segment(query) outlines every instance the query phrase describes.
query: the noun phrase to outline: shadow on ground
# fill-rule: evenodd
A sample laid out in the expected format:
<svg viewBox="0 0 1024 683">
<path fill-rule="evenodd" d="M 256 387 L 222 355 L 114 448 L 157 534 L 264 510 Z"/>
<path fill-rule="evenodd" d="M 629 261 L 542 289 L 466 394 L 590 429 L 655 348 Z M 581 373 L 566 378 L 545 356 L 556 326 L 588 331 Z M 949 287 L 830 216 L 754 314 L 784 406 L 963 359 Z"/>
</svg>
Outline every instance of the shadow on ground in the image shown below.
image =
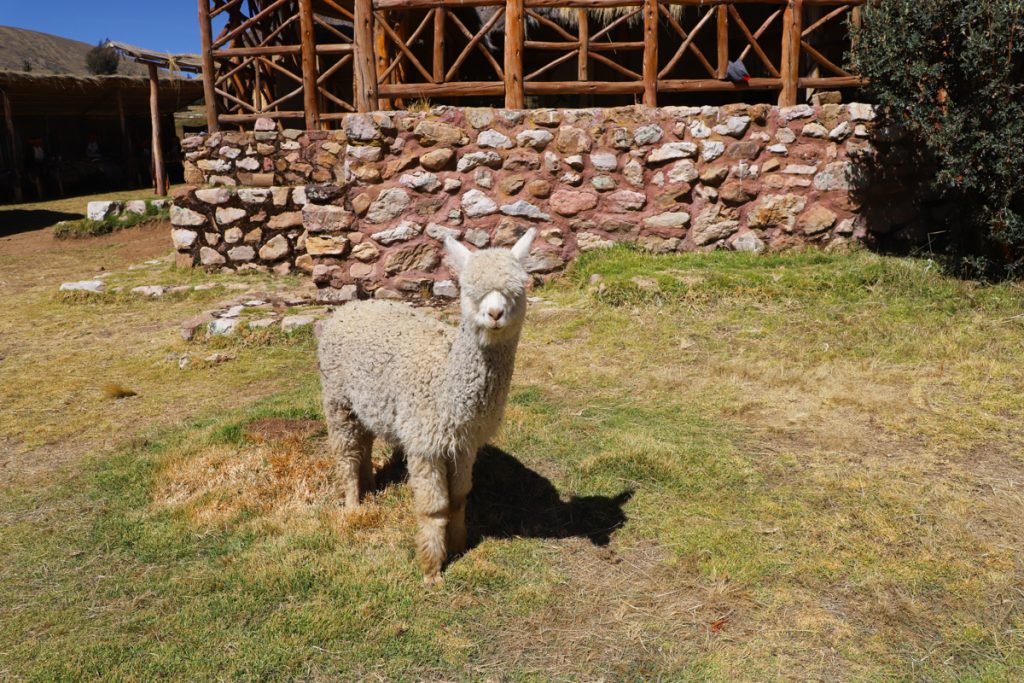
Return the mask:
<svg viewBox="0 0 1024 683">
<path fill-rule="evenodd" d="M 625 490 L 614 497 L 602 496 L 571 497 L 565 502 L 550 480 L 526 466 L 510 454 L 489 445 L 480 451 L 474 470 L 474 484 L 466 511 L 471 547 L 485 537 L 504 538 L 518 537 L 539 538 L 586 538 L 596 545 L 603 546 L 609 544 L 612 534 L 626 523 L 627 518 L 622 508 L 633 496 L 633 490 Z"/>
<path fill-rule="evenodd" d="M 627 489 L 613 497 L 601 496 L 572 497 L 564 502 L 557 489 L 549 479 L 526 466 L 512 455 L 492 446 L 486 446 L 480 451 L 474 469 L 474 483 L 467 505 L 467 523 L 470 549 L 486 538 L 588 538 L 594 545 L 605 546 L 610 542 L 611 535 L 626 523 L 627 518 L 622 508 L 632 497 L 634 492 Z M 379 491 L 402 482 L 407 478 L 405 458 L 397 451 L 386 464 L 375 473 L 375 490 Z"/>
<path fill-rule="evenodd" d="M 83 214 L 43 210 L 20 210 L 0 210 L 0 237 L 4 237 L 49 227 L 63 220 L 75 220 L 83 218 Z"/>
</svg>

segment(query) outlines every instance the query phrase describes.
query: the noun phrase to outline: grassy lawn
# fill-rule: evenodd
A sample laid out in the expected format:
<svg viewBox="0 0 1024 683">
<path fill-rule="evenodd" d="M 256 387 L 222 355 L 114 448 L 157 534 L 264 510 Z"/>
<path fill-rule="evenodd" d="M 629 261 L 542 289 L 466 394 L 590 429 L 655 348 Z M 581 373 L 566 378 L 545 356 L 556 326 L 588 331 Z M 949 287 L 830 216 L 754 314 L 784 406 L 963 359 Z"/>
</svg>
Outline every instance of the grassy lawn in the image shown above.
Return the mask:
<svg viewBox="0 0 1024 683">
<path fill-rule="evenodd" d="M 691 680 L 1012 681 L 1024 677 L 1024 396 L 1024 287 L 984 286 L 945 278 L 930 263 L 870 255 L 793 254 L 765 257 L 721 254 L 656 257 L 619 249 L 586 256 L 569 275 L 539 291 L 530 311 L 503 435 L 479 460 L 469 515 L 475 547 L 448 567 L 443 588 L 424 590 L 413 558 L 411 497 L 393 476 L 356 514 L 339 511 L 325 454 L 312 335 L 257 334 L 185 345 L 176 324 L 217 295 L 198 292 L 162 302 L 108 294 L 92 301 L 58 296 L 52 282 L 11 289 L 0 328 L 0 385 L 5 389 L 0 431 L 10 453 L 0 481 L 0 678 L 19 680 Z M 126 267 L 115 247 L 138 229 L 61 248 L 46 265 L 64 272 L 90 258 Z M 172 284 L 200 277 L 164 263 L 111 276 L 124 284 Z M 234 360 L 180 370 L 173 360 L 185 352 L 199 357 L 227 351 Z M 139 392 L 135 398 L 104 400 L 100 386 L 114 380 Z M 0 254 L 0 268 L 33 270 Z"/>
</svg>

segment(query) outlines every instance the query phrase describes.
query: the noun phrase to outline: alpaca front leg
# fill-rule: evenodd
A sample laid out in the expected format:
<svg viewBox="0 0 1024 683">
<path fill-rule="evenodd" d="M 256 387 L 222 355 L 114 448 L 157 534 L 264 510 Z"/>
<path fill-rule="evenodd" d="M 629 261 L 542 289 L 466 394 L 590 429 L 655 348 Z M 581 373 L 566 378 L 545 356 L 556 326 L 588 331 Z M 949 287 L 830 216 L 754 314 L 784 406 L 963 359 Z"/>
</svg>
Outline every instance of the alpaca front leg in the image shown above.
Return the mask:
<svg viewBox="0 0 1024 683">
<path fill-rule="evenodd" d="M 358 507 L 361 493 L 366 489 L 361 489 L 361 481 L 364 461 L 369 461 L 370 457 L 369 451 L 372 446 L 372 435 L 365 430 L 347 407 L 325 401 L 325 411 L 328 430 L 328 442 L 330 451 L 335 461 L 335 472 L 346 509 Z"/>
<path fill-rule="evenodd" d="M 465 551 L 467 540 L 467 532 L 465 520 L 466 506 L 467 499 L 472 487 L 472 476 L 476 453 L 465 456 L 459 457 L 448 465 L 448 485 L 450 505 L 450 513 L 447 534 L 447 549 L 450 554 L 458 554 Z"/>
<path fill-rule="evenodd" d="M 448 485 L 444 461 L 411 456 L 408 459 L 410 484 L 413 491 L 418 528 L 416 539 L 417 557 L 424 575 L 424 582 L 429 585 L 436 585 L 442 582 L 440 571 L 447 557 L 446 530 L 448 525 L 449 511 Z"/>
</svg>

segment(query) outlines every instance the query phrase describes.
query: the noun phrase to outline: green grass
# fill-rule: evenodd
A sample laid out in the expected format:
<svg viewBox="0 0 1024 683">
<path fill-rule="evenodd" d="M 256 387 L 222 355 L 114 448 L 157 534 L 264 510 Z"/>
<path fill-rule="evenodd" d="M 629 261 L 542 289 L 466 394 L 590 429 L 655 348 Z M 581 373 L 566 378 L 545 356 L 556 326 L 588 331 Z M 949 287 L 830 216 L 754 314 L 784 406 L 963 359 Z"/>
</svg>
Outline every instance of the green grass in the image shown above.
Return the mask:
<svg viewBox="0 0 1024 683">
<path fill-rule="evenodd" d="M 945 278 L 930 263 L 874 256 L 801 253 L 757 258 L 731 254 L 658 257 L 618 249 L 585 255 L 567 277 L 541 290 L 529 314 L 499 450 L 481 456 L 469 517 L 481 541 L 447 568 L 441 589 L 423 589 L 413 556 L 411 499 L 406 485 L 389 485 L 354 515 L 338 510 L 322 429 L 265 438 L 258 427 L 275 419 L 286 425 L 321 419 L 312 339 L 308 335 L 201 341 L 192 352 L 229 344 L 239 357 L 228 365 L 177 375 L 160 372 L 141 386 L 176 407 L 205 392 L 225 399 L 185 411 L 181 420 L 147 427 L 146 411 L 108 419 L 124 431 L 112 446 L 0 493 L 0 677 L 36 680 L 631 680 L 698 681 L 828 680 L 1012 681 L 1024 675 L 1021 470 L 1024 466 L 1024 320 L 1020 285 L 986 286 Z M 105 325 L 159 311 L 162 304 L 112 299 L 62 313 Z M 155 333 L 147 358 L 180 349 L 171 331 Z M 247 382 L 274 387 L 256 399 L 238 398 Z M 118 351 L 127 367 L 142 367 L 137 349 Z M 50 427 L 51 439 L 72 438 Z"/>
<path fill-rule="evenodd" d="M 54 236 L 58 239 L 78 239 L 105 235 L 149 222 L 169 220 L 169 209 L 159 209 L 147 202 L 146 212 L 139 214 L 127 212 L 98 221 L 87 218 L 60 222 L 54 228 Z"/>
</svg>

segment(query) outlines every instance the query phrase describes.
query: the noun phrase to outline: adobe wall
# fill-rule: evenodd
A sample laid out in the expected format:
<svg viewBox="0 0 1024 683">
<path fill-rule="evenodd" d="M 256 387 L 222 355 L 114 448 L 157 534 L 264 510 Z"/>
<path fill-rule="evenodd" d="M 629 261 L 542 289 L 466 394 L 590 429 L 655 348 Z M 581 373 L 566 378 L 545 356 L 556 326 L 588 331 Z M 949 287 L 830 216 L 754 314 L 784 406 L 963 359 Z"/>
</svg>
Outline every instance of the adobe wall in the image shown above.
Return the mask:
<svg viewBox="0 0 1024 683">
<path fill-rule="evenodd" d="M 528 269 L 540 279 L 559 271 L 578 253 L 625 240 L 657 253 L 720 249 L 758 252 L 807 245 L 829 247 L 868 236 L 852 191 L 855 157 L 871 152 L 871 106 L 830 104 L 779 109 L 769 105 L 516 111 L 443 107 L 426 112 L 384 112 L 349 116 L 338 131 L 274 130 L 271 121 L 261 121 L 253 132 L 225 132 L 185 139 L 187 188 L 176 195 L 172 209 L 173 235 L 180 262 L 198 266 L 243 269 L 301 270 L 312 274 L 324 302 L 360 297 L 455 296 L 457 291 L 442 258 L 441 241 L 450 233 L 476 248 L 509 245 L 531 225 L 539 229 Z"/>
</svg>

